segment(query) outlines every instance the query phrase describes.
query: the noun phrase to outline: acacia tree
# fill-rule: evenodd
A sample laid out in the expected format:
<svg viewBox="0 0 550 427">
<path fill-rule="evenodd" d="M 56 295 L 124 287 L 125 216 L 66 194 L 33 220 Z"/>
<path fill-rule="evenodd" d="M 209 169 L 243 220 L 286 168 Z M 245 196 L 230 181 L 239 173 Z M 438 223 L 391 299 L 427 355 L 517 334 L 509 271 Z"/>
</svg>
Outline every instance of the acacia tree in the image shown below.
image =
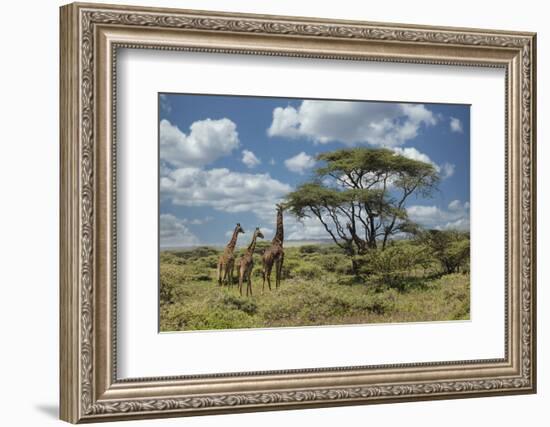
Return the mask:
<svg viewBox="0 0 550 427">
<path fill-rule="evenodd" d="M 433 257 L 441 263 L 444 273 L 448 274 L 457 272 L 468 263 L 470 255 L 470 240 L 469 233 L 452 230 L 428 230 L 418 234 L 418 240 L 429 248 Z"/>
<path fill-rule="evenodd" d="M 407 158 L 388 149 L 353 148 L 318 154 L 317 159 L 323 165 L 315 170 L 315 176 L 313 180 L 300 186 L 287 196 L 286 206 L 297 218 L 315 217 L 323 226 L 334 242 L 353 258 L 357 254 L 365 254 L 368 250 L 379 248 L 384 251 L 390 237 L 399 233 L 413 233 L 417 227 L 408 217 L 405 205 L 407 199 L 413 194 L 429 197 L 439 182 L 438 172 L 432 164 Z M 355 272 L 357 267 L 354 261 L 353 266 Z"/>
</svg>

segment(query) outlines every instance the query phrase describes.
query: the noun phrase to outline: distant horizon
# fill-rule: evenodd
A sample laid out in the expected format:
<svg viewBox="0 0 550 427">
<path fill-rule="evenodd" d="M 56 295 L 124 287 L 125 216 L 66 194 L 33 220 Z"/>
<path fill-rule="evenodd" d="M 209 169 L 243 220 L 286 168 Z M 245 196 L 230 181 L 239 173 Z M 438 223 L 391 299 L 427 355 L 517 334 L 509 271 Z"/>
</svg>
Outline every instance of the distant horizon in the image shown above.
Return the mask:
<svg viewBox="0 0 550 427">
<path fill-rule="evenodd" d="M 310 244 L 314 243 L 319 244 L 335 244 L 333 240 L 329 238 L 325 239 L 320 239 L 298 240 L 290 240 L 286 239 L 284 243 L 287 247 L 299 246 L 299 243 Z M 181 249 L 191 249 L 199 247 L 223 247 L 227 245 L 227 241 L 226 243 L 204 243 L 192 245 L 183 246 L 160 246 L 160 250 Z M 250 242 L 243 240 L 244 241 L 238 240 L 236 247 L 247 247 Z M 271 242 L 271 239 L 262 239 L 257 242 L 259 243 L 264 242 Z"/>
</svg>

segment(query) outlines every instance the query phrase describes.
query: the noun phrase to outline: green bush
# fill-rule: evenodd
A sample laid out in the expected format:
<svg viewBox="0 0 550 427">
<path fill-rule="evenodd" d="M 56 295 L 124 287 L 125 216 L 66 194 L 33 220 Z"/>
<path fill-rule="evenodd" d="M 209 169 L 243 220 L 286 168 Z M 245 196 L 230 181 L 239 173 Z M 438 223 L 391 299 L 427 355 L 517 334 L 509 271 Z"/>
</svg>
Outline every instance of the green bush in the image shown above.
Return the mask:
<svg viewBox="0 0 550 427">
<path fill-rule="evenodd" d="M 302 254 L 309 254 L 318 253 L 321 251 L 321 247 L 318 245 L 304 245 L 299 247 L 299 253 Z"/>
<path fill-rule="evenodd" d="M 187 278 L 186 273 L 184 268 L 180 266 L 168 263 L 160 263 L 160 300 L 161 304 L 173 303 L 186 294 L 186 290 L 183 286 Z"/>
<path fill-rule="evenodd" d="M 285 258 L 284 263 L 283 261 L 282 275 L 282 279 L 288 279 L 297 277 L 297 270 L 301 264 L 300 261 L 292 259 L 293 258 L 287 259 Z"/>
<path fill-rule="evenodd" d="M 295 270 L 296 277 L 300 277 L 308 280 L 315 279 L 322 277 L 324 273 L 320 266 L 313 264 L 305 263 L 299 265 Z"/>
<path fill-rule="evenodd" d="M 470 242 L 469 233 L 461 232 L 453 230 L 428 230 L 419 235 L 418 239 L 428 248 L 432 256 L 440 263 L 444 273 L 449 274 L 459 272 L 460 270 L 469 271 L 470 248 Z"/>
<path fill-rule="evenodd" d="M 385 251 L 374 250 L 359 258 L 360 274 L 351 274 L 351 260 L 335 245 L 319 245 L 315 248 L 285 247 L 285 257 L 281 287 L 275 288 L 275 270 L 271 271 L 272 290 L 262 293 L 261 258 L 256 256 L 252 275 L 253 297 L 240 297 L 237 286 L 218 287 L 214 265 L 220 252 L 208 249 L 201 249 L 198 256 L 191 250 L 162 252 L 160 270 L 160 322 L 162 331 L 325 325 L 468 319 L 470 309 L 469 276 L 466 271 L 467 261 L 461 268 L 460 273 L 431 276 L 424 276 L 422 263 L 426 263 L 428 270 L 440 269 L 440 264 L 422 242 L 407 241 L 393 241 Z"/>
<path fill-rule="evenodd" d="M 242 297 L 238 295 L 230 294 L 223 294 L 218 302 L 218 304 L 221 308 L 225 308 L 243 311 L 248 314 L 255 314 L 257 311 L 257 304 L 250 299 L 246 297 Z"/>
<path fill-rule="evenodd" d="M 166 251 L 161 251 L 160 254 L 160 262 L 161 264 L 165 264 L 184 265 L 185 263 L 185 259 L 181 259 L 183 258 L 177 256 L 173 253 Z"/>
</svg>

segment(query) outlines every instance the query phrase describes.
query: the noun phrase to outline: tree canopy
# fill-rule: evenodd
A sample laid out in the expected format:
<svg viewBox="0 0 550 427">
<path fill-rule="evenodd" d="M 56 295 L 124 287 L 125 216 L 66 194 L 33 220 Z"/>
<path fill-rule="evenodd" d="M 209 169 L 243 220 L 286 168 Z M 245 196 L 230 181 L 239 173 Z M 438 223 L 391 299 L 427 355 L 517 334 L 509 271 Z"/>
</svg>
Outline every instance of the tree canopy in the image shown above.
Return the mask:
<svg viewBox="0 0 550 427">
<path fill-rule="evenodd" d="M 413 194 L 429 197 L 437 186 L 439 179 L 438 172 L 432 164 L 408 158 L 388 149 L 352 148 L 318 154 L 317 159 L 323 165 L 316 169 L 314 178 L 309 182 L 303 184 L 287 196 L 286 205 L 297 218 L 316 217 L 337 245 L 344 249 L 349 255 L 360 254 L 370 249 L 379 247 L 383 250 L 391 237 L 399 233 L 414 232 L 417 227 L 408 217 L 405 205 L 406 200 Z"/>
</svg>

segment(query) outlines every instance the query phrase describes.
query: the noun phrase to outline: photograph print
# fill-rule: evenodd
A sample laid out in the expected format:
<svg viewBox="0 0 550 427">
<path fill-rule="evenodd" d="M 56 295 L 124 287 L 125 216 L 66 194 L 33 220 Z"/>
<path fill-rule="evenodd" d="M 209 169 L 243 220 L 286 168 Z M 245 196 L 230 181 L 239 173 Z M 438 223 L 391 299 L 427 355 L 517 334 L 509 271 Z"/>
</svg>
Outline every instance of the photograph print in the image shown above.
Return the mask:
<svg viewBox="0 0 550 427">
<path fill-rule="evenodd" d="M 159 314 L 161 332 L 318 326 L 408 322 L 455 321 L 470 319 L 470 105 L 404 102 L 160 93 L 158 98 L 159 172 Z"/>
</svg>

